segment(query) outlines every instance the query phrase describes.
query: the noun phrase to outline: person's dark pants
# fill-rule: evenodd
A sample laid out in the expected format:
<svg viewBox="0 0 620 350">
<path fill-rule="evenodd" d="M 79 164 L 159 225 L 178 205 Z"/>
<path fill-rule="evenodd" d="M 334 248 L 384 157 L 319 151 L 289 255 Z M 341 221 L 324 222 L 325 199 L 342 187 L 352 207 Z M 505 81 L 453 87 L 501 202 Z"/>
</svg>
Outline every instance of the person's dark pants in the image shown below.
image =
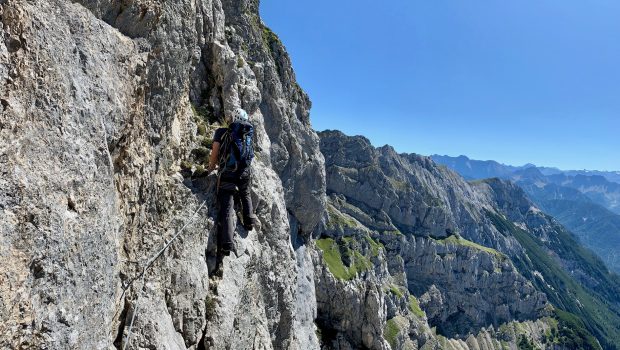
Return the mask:
<svg viewBox="0 0 620 350">
<path fill-rule="evenodd" d="M 219 229 L 218 234 L 219 248 L 223 251 L 230 251 L 234 249 L 234 233 L 237 218 L 235 214 L 234 205 L 236 194 L 240 198 L 244 223 L 248 223 L 251 218 L 253 211 L 250 192 L 250 174 L 244 174 L 247 176 L 242 176 L 238 178 L 221 177 L 218 189 L 218 199 L 219 205 L 218 220 Z"/>
</svg>

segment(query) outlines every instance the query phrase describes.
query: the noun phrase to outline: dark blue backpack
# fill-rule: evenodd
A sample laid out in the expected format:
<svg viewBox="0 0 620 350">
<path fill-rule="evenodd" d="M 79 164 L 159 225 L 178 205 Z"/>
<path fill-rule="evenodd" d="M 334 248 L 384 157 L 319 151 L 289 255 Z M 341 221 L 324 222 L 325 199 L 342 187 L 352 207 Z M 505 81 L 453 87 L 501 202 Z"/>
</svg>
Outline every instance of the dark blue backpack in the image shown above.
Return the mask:
<svg viewBox="0 0 620 350">
<path fill-rule="evenodd" d="M 221 169 L 226 172 L 231 172 L 236 174 L 240 174 L 251 165 L 252 159 L 254 158 L 253 143 L 254 128 L 250 122 L 235 122 L 230 125 L 223 137 L 222 158 L 222 164 Z"/>
</svg>

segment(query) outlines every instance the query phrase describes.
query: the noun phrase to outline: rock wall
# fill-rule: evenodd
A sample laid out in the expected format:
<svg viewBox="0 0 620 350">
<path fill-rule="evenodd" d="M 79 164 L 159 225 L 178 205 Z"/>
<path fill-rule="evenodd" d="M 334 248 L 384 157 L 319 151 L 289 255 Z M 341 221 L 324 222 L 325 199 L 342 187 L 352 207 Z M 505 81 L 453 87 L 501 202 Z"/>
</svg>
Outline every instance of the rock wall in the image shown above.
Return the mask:
<svg viewBox="0 0 620 350">
<path fill-rule="evenodd" d="M 259 19 L 257 1 L 97 1 L 55 1 L 39 2 L 10 0 L 0 2 L 1 23 L 0 68 L 2 104 L 0 154 L 0 229 L 2 269 L 0 347 L 26 347 L 55 349 L 120 347 L 127 337 L 130 320 L 136 315 L 128 348 L 166 348 L 170 349 L 229 348 L 300 349 L 318 347 L 313 323 L 314 305 L 303 293 L 313 293 L 312 274 L 308 253 L 302 245 L 323 216 L 325 176 L 317 136 L 308 125 L 309 100 L 296 84 L 285 49 Z M 239 228 L 237 256 L 224 260 L 224 277 L 220 280 L 208 276 L 214 261 L 214 178 L 182 177 L 180 165 L 198 147 L 196 111 L 207 110 L 217 118 L 238 106 L 247 109 L 258 130 L 258 150 L 252 193 L 262 228 L 248 233 Z M 189 220 L 204 200 L 205 204 L 172 247 L 147 271 L 144 286 L 139 279 L 124 294 L 125 284 L 139 273 L 150 257 Z"/>
</svg>

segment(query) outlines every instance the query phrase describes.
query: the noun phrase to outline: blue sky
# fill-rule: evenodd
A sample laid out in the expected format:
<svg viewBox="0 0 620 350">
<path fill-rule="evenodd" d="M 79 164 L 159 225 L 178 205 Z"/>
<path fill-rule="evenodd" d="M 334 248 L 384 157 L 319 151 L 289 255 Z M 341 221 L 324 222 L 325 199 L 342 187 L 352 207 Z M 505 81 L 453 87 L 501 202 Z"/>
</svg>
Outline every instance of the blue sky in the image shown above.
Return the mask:
<svg viewBox="0 0 620 350">
<path fill-rule="evenodd" d="M 620 170 L 620 0 L 516 0 L 512 1 L 470 0 L 399 0 L 380 2 L 365 0 L 313 1 L 261 0 L 261 17 L 279 35 L 291 56 L 299 83 L 308 92 L 313 103 L 311 118 L 315 130 L 339 129 L 348 134 L 360 134 L 369 138 L 374 145 L 390 144 L 399 151 L 423 154 L 466 155 L 475 159 L 491 159 L 516 166 L 526 163 L 572 169 Z"/>
</svg>

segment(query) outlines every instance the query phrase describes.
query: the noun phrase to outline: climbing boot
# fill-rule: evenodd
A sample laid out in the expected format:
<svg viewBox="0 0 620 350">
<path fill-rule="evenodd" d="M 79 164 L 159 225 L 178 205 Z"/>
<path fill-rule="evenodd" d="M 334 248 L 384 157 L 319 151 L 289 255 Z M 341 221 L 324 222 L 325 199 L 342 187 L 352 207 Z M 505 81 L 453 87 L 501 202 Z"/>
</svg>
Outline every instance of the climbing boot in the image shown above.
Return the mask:
<svg viewBox="0 0 620 350">
<path fill-rule="evenodd" d="M 224 256 L 220 254 L 219 253 L 216 259 L 216 264 L 214 269 L 212 273 L 213 276 L 218 278 L 222 278 L 223 276 L 223 260 Z"/>
<path fill-rule="evenodd" d="M 243 219 L 243 226 L 247 231 L 251 231 L 252 230 L 260 224 L 256 216 L 252 214 L 252 215 Z"/>
<path fill-rule="evenodd" d="M 237 255 L 236 248 L 234 243 L 229 243 L 227 244 L 223 244 L 220 251 L 220 255 L 224 256 L 228 256 L 232 253 L 231 252 L 235 254 L 236 257 Z"/>
</svg>

